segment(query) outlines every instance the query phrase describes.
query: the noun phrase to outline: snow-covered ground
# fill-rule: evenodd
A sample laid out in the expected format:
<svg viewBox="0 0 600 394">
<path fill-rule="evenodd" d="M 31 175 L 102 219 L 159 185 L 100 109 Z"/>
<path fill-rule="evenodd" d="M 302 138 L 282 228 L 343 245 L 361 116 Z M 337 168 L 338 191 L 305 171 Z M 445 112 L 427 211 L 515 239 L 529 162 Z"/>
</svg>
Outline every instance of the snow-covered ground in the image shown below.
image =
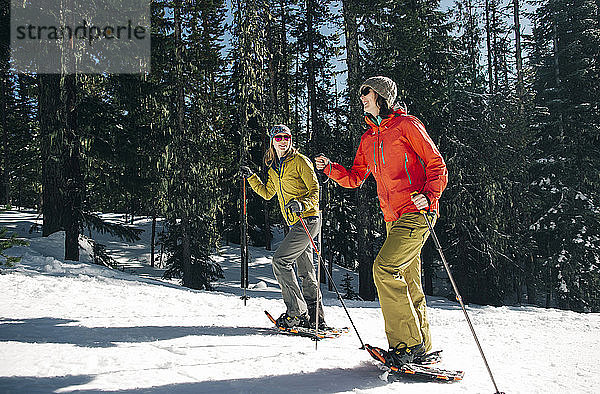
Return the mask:
<svg viewBox="0 0 600 394">
<path fill-rule="evenodd" d="M 239 296 L 239 248 L 225 245 L 219 258 L 227 278 L 217 284 L 217 292 L 195 291 L 159 280 L 161 270 L 148 268 L 150 220 L 136 219 L 136 226 L 148 230 L 134 246 L 103 235 L 98 237 L 112 254 L 133 273 L 121 272 L 90 264 L 85 250 L 79 263 L 62 260 L 64 234 L 58 233 L 46 239 L 27 231 L 37 218 L 34 213 L 11 211 L 0 213 L 0 224 L 30 239 L 31 246 L 11 248 L 10 254 L 23 256 L 21 263 L 0 274 L 0 392 L 15 393 L 98 391 L 206 393 L 272 393 L 289 392 L 308 393 L 371 392 L 436 393 L 494 393 L 493 387 L 459 306 L 443 298 L 427 299 L 435 349 L 444 349 L 443 367 L 466 370 L 464 381 L 448 384 L 416 382 L 405 380 L 389 382 L 365 350 L 359 350 L 360 342 L 354 331 L 339 338 L 319 341 L 317 350 L 310 339 L 284 336 L 273 332 L 263 313 L 265 309 L 277 316 L 284 308 L 270 266 L 271 252 L 251 247 L 250 298 L 245 307 Z M 600 315 L 527 307 L 497 307 L 469 305 L 468 309 L 500 390 L 509 393 L 596 393 L 600 388 L 598 357 L 600 350 Z M 384 347 L 386 343 L 380 310 L 376 302 L 348 301 L 349 311 L 364 342 Z M 336 326 L 348 326 L 348 320 L 336 296 L 323 285 L 327 323 Z M 335 275 L 339 280 L 345 271 L 336 269 Z"/>
</svg>

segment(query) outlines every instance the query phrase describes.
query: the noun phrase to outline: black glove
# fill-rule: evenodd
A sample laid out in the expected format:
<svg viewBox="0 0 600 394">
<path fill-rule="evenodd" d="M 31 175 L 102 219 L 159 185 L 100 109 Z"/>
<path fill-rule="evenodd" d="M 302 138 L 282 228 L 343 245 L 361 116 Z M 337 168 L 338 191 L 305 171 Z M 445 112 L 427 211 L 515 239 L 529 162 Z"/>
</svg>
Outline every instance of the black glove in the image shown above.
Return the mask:
<svg viewBox="0 0 600 394">
<path fill-rule="evenodd" d="M 240 166 L 240 170 L 239 172 L 241 177 L 248 178 L 253 175 L 253 171 L 247 166 L 246 166 L 242 165 L 244 166 Z"/>
<path fill-rule="evenodd" d="M 302 211 L 303 210 L 303 206 L 302 203 L 296 200 L 292 200 L 288 202 L 284 207 L 284 208 L 287 212 L 288 210 L 293 213 L 298 213 Z"/>
</svg>

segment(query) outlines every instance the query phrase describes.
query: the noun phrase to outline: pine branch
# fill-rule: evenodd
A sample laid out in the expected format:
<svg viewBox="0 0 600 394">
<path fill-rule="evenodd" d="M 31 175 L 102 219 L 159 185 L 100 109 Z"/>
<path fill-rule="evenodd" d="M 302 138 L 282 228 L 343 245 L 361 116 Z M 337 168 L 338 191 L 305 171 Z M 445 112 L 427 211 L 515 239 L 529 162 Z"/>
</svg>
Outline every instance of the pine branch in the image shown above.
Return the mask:
<svg viewBox="0 0 600 394">
<path fill-rule="evenodd" d="M 122 240 L 129 242 L 133 242 L 140 239 L 139 234 L 141 234 L 144 230 L 127 227 L 120 224 L 109 223 L 97 215 L 92 213 L 84 212 L 82 214 L 82 222 L 88 229 L 92 229 L 102 234 L 108 233 L 108 234 L 119 237 Z"/>
</svg>

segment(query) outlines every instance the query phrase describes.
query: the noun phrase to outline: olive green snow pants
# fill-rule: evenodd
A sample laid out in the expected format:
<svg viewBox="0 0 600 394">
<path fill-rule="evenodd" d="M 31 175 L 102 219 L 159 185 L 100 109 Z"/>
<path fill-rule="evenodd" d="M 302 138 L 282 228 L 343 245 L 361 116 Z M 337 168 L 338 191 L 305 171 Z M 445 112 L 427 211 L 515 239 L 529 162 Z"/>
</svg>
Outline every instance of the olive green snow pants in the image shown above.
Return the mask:
<svg viewBox="0 0 600 394">
<path fill-rule="evenodd" d="M 430 351 L 432 346 L 429 325 L 426 315 L 426 302 L 421 282 L 421 249 L 430 233 L 423 214 L 417 213 L 405 213 L 396 221 L 386 223 L 387 237 L 373 264 L 373 275 L 385 323 L 385 329 L 390 348 L 395 346 L 402 342 L 408 347 L 423 343 L 423 350 Z M 435 226 L 436 215 L 432 213 L 429 217 L 431 222 Z"/>
<path fill-rule="evenodd" d="M 275 276 L 280 286 L 283 298 L 287 309 L 286 313 L 291 316 L 304 315 L 308 310 L 308 305 L 316 304 L 317 300 L 321 302 L 321 297 L 313 263 L 313 249 L 309 238 L 300 221 L 290 227 L 289 231 L 274 254 L 272 264 Z M 303 219 L 312 237 L 317 235 L 321 226 L 321 221 L 319 217 L 314 216 Z M 294 272 L 294 263 L 296 263 L 298 274 L 302 281 L 302 288 L 301 290 Z M 322 305 L 319 317 L 323 318 Z"/>
</svg>

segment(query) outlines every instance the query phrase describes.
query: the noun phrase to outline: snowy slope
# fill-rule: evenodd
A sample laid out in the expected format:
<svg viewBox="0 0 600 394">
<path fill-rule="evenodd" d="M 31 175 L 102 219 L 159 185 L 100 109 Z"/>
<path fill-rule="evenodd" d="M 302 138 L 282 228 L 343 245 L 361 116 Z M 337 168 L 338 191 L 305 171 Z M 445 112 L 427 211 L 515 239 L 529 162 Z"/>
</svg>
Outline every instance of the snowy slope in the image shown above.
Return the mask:
<svg viewBox="0 0 600 394">
<path fill-rule="evenodd" d="M 493 389 L 459 306 L 445 299 L 428 299 L 435 348 L 444 349 L 444 367 L 464 369 L 466 373 L 464 381 L 451 384 L 413 382 L 405 380 L 388 383 L 381 378 L 382 373 L 364 350 L 353 332 L 337 339 L 320 341 L 317 349 L 310 339 L 284 336 L 274 333 L 262 311 L 266 309 L 277 315 L 284 309 L 269 263 L 270 252 L 251 247 L 250 283 L 258 288 L 248 292 L 251 297 L 245 307 L 239 297 L 239 250 L 234 246 L 224 247 L 219 260 L 225 269 L 226 279 L 218 284 L 218 292 L 194 291 L 157 280 L 161 271 L 146 268 L 148 251 L 147 234 L 137 245 L 127 245 L 113 239 L 108 249 L 145 278 L 84 263 L 61 261 L 63 234 L 59 233 L 46 240 L 27 231 L 36 214 L 12 211 L 0 214 L 0 224 L 31 238 L 31 246 L 13 248 L 10 254 L 23 256 L 22 262 L 13 269 L 3 269 L 0 281 L 0 392 L 19 393 L 88 391 L 120 391 L 198 393 L 225 393 L 336 392 L 379 393 L 400 391 L 404 393 L 492 393 Z M 596 393 L 600 387 L 597 363 L 600 346 L 600 315 L 526 307 L 489 307 L 470 305 L 468 309 L 501 390 L 507 393 Z M 385 338 L 380 310 L 375 302 L 352 301 L 347 303 L 362 339 L 371 345 L 385 346 Z M 350 323 L 334 294 L 323 287 L 327 323 L 344 327 Z M 149 220 L 137 220 L 139 227 L 149 229 Z M 336 277 L 340 278 L 344 271 L 336 270 Z"/>
</svg>

